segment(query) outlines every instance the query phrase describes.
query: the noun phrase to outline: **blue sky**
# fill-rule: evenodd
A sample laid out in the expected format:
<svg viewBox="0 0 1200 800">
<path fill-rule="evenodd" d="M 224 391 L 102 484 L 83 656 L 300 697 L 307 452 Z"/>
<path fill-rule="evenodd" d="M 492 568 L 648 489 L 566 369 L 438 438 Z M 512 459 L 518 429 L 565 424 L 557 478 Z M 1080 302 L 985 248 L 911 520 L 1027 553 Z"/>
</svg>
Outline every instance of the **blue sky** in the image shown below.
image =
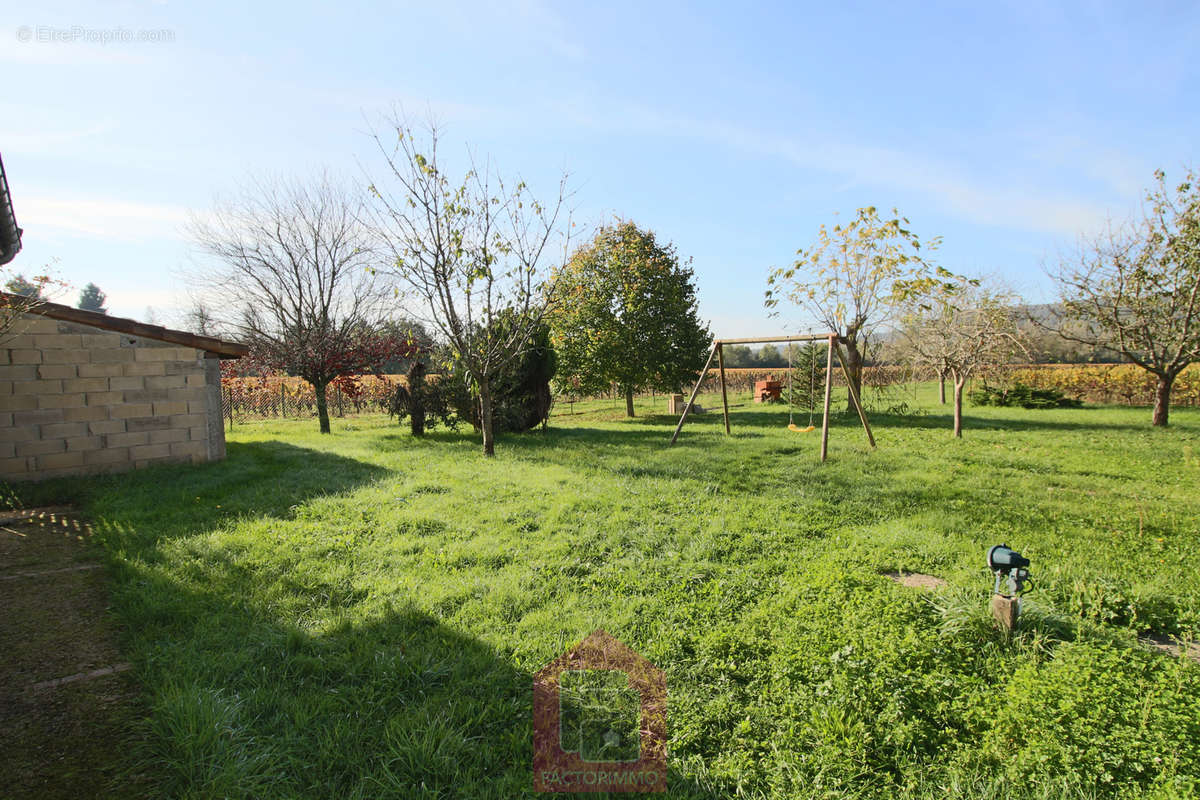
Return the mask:
<svg viewBox="0 0 1200 800">
<path fill-rule="evenodd" d="M 761 308 L 766 273 L 812 241 L 819 225 L 860 206 L 899 207 L 922 237 L 943 236 L 939 260 L 956 271 L 999 273 L 1035 300 L 1048 296 L 1041 266 L 1083 233 L 1135 211 L 1156 167 L 1177 174 L 1200 157 L 1200 5 L 1193 3 L 758 3 L 236 3 L 46 2 L 6 2 L 0 16 L 0 143 L 26 245 L 14 267 L 33 273 L 54 259 L 58 276 L 79 286 L 93 280 L 108 292 L 111 312 L 141 318 L 152 305 L 161 321 L 173 322 L 191 252 L 180 226 L 253 171 L 305 175 L 326 166 L 356 178 L 372 157 L 366 126 L 397 104 L 417 117 L 432 112 L 444 126 L 447 146 L 467 145 L 547 193 L 563 170 L 570 172 L 577 218 L 594 224 L 620 214 L 656 231 L 694 259 L 703 314 L 721 336 L 745 335 L 807 325 L 797 314 L 769 321 Z M 86 42 L 110 30 L 168 32 L 157 41 Z"/>
</svg>

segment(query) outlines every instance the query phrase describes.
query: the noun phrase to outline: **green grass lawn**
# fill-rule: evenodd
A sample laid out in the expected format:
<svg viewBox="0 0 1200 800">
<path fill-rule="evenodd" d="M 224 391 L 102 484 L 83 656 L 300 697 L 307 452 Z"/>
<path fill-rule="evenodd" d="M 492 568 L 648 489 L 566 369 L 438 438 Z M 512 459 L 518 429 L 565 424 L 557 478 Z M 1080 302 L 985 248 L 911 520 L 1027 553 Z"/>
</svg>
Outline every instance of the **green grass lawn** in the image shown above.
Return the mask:
<svg viewBox="0 0 1200 800">
<path fill-rule="evenodd" d="M 93 518 L 114 572 L 114 608 L 153 715 L 129 767 L 153 774 L 163 795 L 184 797 L 507 798 L 531 796 L 531 675 L 594 629 L 605 628 L 667 673 L 671 797 L 1196 797 L 1200 786 L 1200 665 L 1138 643 L 1138 636 L 1200 634 L 1200 411 L 1176 410 L 1169 430 L 1151 430 L 1148 409 L 967 409 L 966 439 L 951 438 L 948 413 L 925 388 L 923 416 L 874 416 L 879 449 L 870 453 L 856 419 L 838 416 L 826 465 L 817 463 L 818 434 L 789 433 L 785 406 L 735 408 L 732 437 L 724 437 L 719 414 L 703 414 L 667 449 L 673 419 L 643 403 L 633 421 L 609 401 L 563 406 L 547 431 L 500 438 L 497 458 L 485 460 L 469 431 L 414 438 L 383 417 L 335 420 L 333 436 L 320 436 L 313 421 L 237 425 L 226 462 L 26 488 L 26 502 L 69 496 Z M 990 623 L 985 549 L 1004 541 L 1032 558 L 1035 581 L 1019 633 L 1006 637 Z M 895 570 L 929 573 L 949 582 L 935 590 L 907 589 L 881 574 Z"/>
</svg>

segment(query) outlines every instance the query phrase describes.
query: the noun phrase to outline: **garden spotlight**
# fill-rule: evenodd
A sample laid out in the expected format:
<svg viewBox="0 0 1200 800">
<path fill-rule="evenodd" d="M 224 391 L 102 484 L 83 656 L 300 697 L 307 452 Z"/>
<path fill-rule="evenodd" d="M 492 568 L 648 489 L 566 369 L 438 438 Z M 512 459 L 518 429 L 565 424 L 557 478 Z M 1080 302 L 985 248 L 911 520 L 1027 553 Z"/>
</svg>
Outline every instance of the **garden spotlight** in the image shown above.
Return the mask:
<svg viewBox="0 0 1200 800">
<path fill-rule="evenodd" d="M 1027 590 L 1026 585 L 1029 580 L 1029 571 L 1030 561 L 1018 552 L 1013 550 L 1006 545 L 1002 544 L 991 547 L 987 554 L 987 565 L 995 574 L 994 593 L 1008 597 L 1019 596 Z M 1001 592 L 1001 584 L 1006 578 L 1008 592 Z"/>
<path fill-rule="evenodd" d="M 994 594 L 991 603 L 993 615 L 1008 630 L 1015 628 L 1020 608 L 1020 596 L 1030 588 L 1026 585 L 1031 583 L 1029 572 L 1030 560 L 1002 543 L 992 547 L 987 552 L 987 566 L 995 573 Z"/>
</svg>

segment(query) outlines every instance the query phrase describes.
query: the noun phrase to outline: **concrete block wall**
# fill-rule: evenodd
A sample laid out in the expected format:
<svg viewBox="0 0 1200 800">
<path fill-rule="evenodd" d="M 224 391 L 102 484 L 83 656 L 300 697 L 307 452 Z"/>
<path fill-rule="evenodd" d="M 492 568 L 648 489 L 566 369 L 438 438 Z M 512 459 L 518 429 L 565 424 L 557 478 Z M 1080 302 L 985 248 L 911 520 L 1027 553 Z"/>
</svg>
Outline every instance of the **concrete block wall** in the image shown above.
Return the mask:
<svg viewBox="0 0 1200 800">
<path fill-rule="evenodd" d="M 38 479 L 66 475 L 125 470 L 166 462 L 205 462 L 225 457 L 218 358 L 206 351 L 30 314 L 25 316 L 9 337 L 0 342 L 0 480 Z"/>
</svg>

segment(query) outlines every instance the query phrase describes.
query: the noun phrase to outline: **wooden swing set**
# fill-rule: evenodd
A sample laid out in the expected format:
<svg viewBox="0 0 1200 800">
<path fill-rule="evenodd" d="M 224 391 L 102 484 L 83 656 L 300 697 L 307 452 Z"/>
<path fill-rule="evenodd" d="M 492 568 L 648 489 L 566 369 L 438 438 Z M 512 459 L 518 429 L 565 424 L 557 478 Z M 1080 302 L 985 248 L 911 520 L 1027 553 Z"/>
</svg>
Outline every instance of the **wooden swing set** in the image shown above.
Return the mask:
<svg viewBox="0 0 1200 800">
<path fill-rule="evenodd" d="M 827 341 L 823 408 L 820 449 L 820 459 L 823 463 L 827 458 L 832 382 L 833 359 L 835 354 L 849 388 L 849 395 L 857 412 L 871 448 L 875 448 L 876 444 L 862 404 L 851 380 L 841 346 L 844 340 L 834 333 L 775 337 L 714 339 L 708 358 L 685 406 L 670 441 L 672 446 L 676 441 L 712 364 L 713 359 L 717 358 L 722 398 L 725 430 L 727 435 L 731 434 L 729 407 L 723 352 L 723 345 L 807 342 Z M 789 381 L 788 385 L 789 419 L 788 430 L 803 433 L 813 431 L 811 390 L 815 383 L 815 361 L 810 370 L 810 423 L 808 428 L 800 428 L 792 422 L 792 402 L 791 359 L 789 355 Z"/>
</svg>

